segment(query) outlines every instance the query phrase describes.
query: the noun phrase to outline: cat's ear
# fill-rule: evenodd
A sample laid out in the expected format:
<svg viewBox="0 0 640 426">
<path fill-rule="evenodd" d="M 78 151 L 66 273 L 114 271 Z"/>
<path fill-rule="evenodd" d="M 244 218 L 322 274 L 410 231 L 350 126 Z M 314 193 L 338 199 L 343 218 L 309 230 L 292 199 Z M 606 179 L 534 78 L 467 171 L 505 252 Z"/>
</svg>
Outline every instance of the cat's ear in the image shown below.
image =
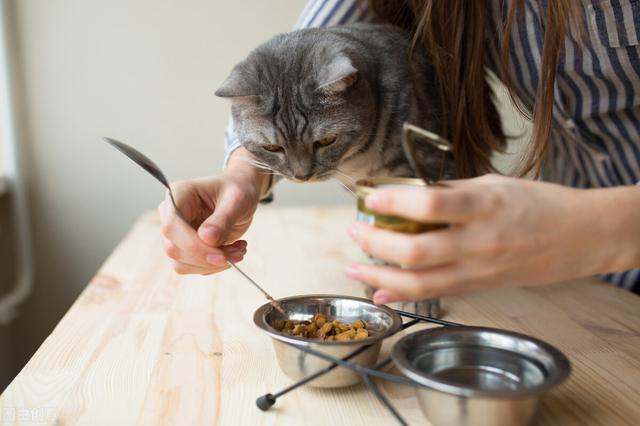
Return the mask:
<svg viewBox="0 0 640 426">
<path fill-rule="evenodd" d="M 257 95 L 257 90 L 254 86 L 252 80 L 246 73 L 242 64 L 238 64 L 233 69 L 231 73 L 217 90 L 216 89 L 215 95 L 223 98 L 235 98 L 255 96 Z"/>
<path fill-rule="evenodd" d="M 320 72 L 318 78 L 318 85 L 317 90 L 327 93 L 331 93 L 335 94 L 346 91 L 350 87 L 357 81 L 358 75 L 358 71 L 353 65 L 350 59 L 345 56 L 338 56 L 323 67 Z"/>
</svg>

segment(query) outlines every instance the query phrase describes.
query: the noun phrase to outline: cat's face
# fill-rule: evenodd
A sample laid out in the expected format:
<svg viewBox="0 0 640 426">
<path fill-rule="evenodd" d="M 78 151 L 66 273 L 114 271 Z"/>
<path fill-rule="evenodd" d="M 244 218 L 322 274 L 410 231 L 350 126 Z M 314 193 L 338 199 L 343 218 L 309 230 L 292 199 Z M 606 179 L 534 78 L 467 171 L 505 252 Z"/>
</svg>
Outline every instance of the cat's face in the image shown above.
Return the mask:
<svg viewBox="0 0 640 426">
<path fill-rule="evenodd" d="M 320 52 L 303 52 L 300 45 L 293 46 L 281 42 L 258 48 L 244 61 L 237 65 L 222 86 L 216 91 L 216 95 L 231 98 L 234 127 L 241 144 L 254 155 L 258 162 L 292 180 L 300 182 L 326 179 L 339 172 L 341 166 L 350 161 L 350 156 L 355 156 L 362 142 L 371 131 L 375 116 L 374 100 L 367 82 L 361 77 L 350 59 L 342 54 L 324 50 Z"/>
</svg>

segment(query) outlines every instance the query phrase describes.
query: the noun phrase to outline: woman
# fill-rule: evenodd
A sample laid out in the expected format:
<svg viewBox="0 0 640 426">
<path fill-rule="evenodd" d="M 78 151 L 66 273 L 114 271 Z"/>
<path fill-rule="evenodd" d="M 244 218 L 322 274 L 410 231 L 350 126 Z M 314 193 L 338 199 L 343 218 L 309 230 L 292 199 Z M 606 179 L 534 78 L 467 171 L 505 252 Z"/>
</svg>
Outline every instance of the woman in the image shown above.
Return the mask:
<svg viewBox="0 0 640 426">
<path fill-rule="evenodd" d="M 348 230 L 354 241 L 370 254 L 397 264 L 410 265 L 407 269 L 355 263 L 346 267 L 347 276 L 376 288 L 375 303 L 428 298 L 480 288 L 535 285 L 595 275 L 630 290 L 640 293 L 640 188 L 640 99 L 640 3 L 628 0 L 547 2 L 532 0 L 371 1 L 365 4 L 354 0 L 310 1 L 297 24 L 301 27 L 343 24 L 359 20 L 385 20 L 409 29 L 431 52 L 447 109 L 444 125 L 454 144 L 458 174 L 466 179 L 452 182 L 451 189 L 403 190 L 381 190 L 366 198 L 367 206 L 381 213 L 400 215 L 418 220 L 452 223 L 450 229 L 413 236 L 397 234 L 356 223 Z M 238 146 L 231 127 L 227 133 L 227 166 L 222 176 L 177 183 L 178 203 L 197 231 L 177 220 L 167 199 L 159 206 L 168 257 L 174 258 L 176 272 L 209 274 L 226 268 L 224 260 L 242 261 L 247 243 L 238 239 L 248 227 L 259 200 L 271 192 L 269 179 L 243 161 L 250 154 Z M 518 175 L 533 173 L 543 179 L 535 181 L 491 175 L 490 152 L 497 147 L 498 132 L 486 113 L 490 95 L 485 80 L 486 66 L 504 81 L 519 109 L 533 118 L 533 134 L 528 155 L 523 159 Z"/>
</svg>

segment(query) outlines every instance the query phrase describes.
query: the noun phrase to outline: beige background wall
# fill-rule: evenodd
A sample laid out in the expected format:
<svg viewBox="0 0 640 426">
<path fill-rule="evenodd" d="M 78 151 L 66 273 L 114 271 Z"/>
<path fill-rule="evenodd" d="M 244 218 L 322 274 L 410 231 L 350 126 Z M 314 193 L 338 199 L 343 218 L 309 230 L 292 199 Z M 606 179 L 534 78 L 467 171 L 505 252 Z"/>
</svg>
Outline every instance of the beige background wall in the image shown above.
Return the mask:
<svg viewBox="0 0 640 426">
<path fill-rule="evenodd" d="M 222 161 L 221 143 L 229 105 L 212 94 L 231 69 L 253 47 L 273 34 L 290 29 L 303 5 L 303 0 L 234 1 L 189 0 L 12 0 L 24 88 L 25 122 L 37 271 L 36 291 L 12 326 L 12 347 L 15 354 L 15 367 L 21 366 L 54 326 L 105 258 L 141 212 L 155 208 L 164 193 L 158 185 L 100 140 L 101 136 L 109 135 L 133 144 L 156 160 L 174 180 L 218 172 Z M 332 191 L 319 188 L 320 194 L 294 188 L 281 199 L 298 197 L 313 200 L 314 194 L 327 200 Z"/>
<path fill-rule="evenodd" d="M 0 330 L 0 337 L 9 334 L 14 355 L 12 369 L 20 368 L 54 326 L 105 258 L 141 212 L 155 208 L 164 192 L 154 181 L 101 141 L 101 136 L 108 135 L 135 145 L 161 165 L 173 180 L 215 173 L 220 169 L 222 158 L 222 137 L 228 114 L 228 104 L 212 95 L 233 65 L 259 43 L 275 33 L 290 30 L 305 0 L 134 0 L 12 0 L 24 90 L 24 126 L 31 184 L 32 217 L 37 271 L 36 291 L 10 329 Z M 277 190 L 277 203 L 326 203 L 349 202 L 350 198 L 335 184 L 302 186 L 286 183 Z"/>
</svg>

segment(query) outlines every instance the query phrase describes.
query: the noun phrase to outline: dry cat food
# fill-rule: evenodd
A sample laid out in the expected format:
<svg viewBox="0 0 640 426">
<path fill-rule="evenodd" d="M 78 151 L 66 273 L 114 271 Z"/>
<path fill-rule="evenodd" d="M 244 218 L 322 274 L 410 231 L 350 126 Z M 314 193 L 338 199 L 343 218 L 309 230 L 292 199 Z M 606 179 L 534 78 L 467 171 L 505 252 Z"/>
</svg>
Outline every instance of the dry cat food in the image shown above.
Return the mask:
<svg viewBox="0 0 640 426">
<path fill-rule="evenodd" d="M 361 340 L 369 337 L 369 332 L 364 321 L 359 318 L 350 324 L 336 320 L 329 321 L 325 314 L 317 313 L 311 320 L 297 321 L 275 319 L 270 326 L 283 333 L 294 336 L 327 341 L 340 341 Z"/>
</svg>

